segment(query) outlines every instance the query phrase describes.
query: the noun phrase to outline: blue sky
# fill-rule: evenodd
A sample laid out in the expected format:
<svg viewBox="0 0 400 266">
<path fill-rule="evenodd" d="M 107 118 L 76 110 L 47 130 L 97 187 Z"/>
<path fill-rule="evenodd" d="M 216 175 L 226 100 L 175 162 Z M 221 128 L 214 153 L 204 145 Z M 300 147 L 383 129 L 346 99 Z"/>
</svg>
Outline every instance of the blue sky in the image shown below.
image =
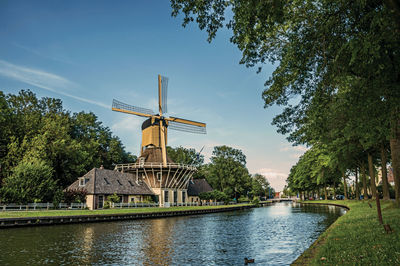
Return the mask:
<svg viewBox="0 0 400 266">
<path fill-rule="evenodd" d="M 264 109 L 261 97 L 264 83 L 275 67 L 266 63 L 262 73 L 256 75 L 256 69 L 249 69 L 239 63 L 242 53 L 228 41 L 231 33 L 228 29 L 221 30 L 211 44 L 206 41 L 207 34 L 199 30 L 195 23 L 185 28 L 181 27 L 182 17 L 171 18 L 170 1 L 13 1 L 1 0 L 0 5 L 0 89 L 6 93 L 16 93 L 21 89 L 30 89 L 40 97 L 46 96 L 62 99 L 65 109 L 75 112 L 83 111 L 92 112 L 122 140 L 128 151 L 139 154 L 141 137 L 140 126 L 145 119 L 111 111 L 112 98 L 131 104 L 156 110 L 157 94 L 157 73 L 169 77 L 168 100 L 168 115 L 207 123 L 207 136 L 169 130 L 168 145 L 199 149 L 205 146 L 203 152 L 207 161 L 215 145 L 228 145 L 242 150 L 247 157 L 247 166 L 251 173 L 263 173 L 278 191 L 282 188 L 290 168 L 304 151 L 304 147 L 292 147 L 271 123 L 273 117 L 281 111 L 279 107 Z"/>
</svg>

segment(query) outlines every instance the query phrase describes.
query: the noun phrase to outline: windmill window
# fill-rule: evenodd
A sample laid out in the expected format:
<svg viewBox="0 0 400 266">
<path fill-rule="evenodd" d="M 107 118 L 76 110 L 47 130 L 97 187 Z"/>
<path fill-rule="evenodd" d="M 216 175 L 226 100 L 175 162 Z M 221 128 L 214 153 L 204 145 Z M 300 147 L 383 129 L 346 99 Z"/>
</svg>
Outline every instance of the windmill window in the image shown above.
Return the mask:
<svg viewBox="0 0 400 266">
<path fill-rule="evenodd" d="M 157 172 L 157 180 L 160 181 L 161 181 L 162 173 L 163 172 Z"/>
<path fill-rule="evenodd" d="M 128 179 L 129 184 L 133 187 L 134 186 L 132 182 L 129 180 Z"/>
<path fill-rule="evenodd" d="M 117 178 L 117 182 L 120 183 L 118 184 L 122 186 L 122 184 Z"/>
<path fill-rule="evenodd" d="M 104 180 L 108 186 L 110 184 L 108 180 L 105 178 L 104 179 Z"/>
</svg>

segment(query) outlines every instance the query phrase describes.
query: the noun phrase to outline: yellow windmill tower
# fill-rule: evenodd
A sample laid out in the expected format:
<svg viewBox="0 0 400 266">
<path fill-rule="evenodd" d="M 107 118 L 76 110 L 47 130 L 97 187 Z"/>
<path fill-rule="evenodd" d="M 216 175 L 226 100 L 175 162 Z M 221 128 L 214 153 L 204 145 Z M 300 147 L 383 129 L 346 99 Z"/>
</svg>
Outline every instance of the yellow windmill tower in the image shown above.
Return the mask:
<svg viewBox="0 0 400 266">
<path fill-rule="evenodd" d="M 114 99 L 112 106 L 113 111 L 125 113 L 147 118 L 142 125 L 142 134 L 141 153 L 137 163 L 117 165 L 115 169 L 121 171 L 135 173 L 137 180 L 144 180 L 153 190 L 155 194 L 159 196 L 160 204 L 168 202 L 176 203 L 180 200 L 184 202 L 188 182 L 192 175 L 196 170 L 195 166 L 177 164 L 168 158 L 166 150 L 167 140 L 167 129 L 171 129 L 180 131 L 203 134 L 207 133 L 205 123 L 174 117 L 168 117 L 164 116 L 167 111 L 167 98 L 168 78 L 158 75 L 158 114 L 156 114 L 150 109 L 135 106 L 123 103 Z M 178 192 L 181 194 L 179 197 Z"/>
</svg>

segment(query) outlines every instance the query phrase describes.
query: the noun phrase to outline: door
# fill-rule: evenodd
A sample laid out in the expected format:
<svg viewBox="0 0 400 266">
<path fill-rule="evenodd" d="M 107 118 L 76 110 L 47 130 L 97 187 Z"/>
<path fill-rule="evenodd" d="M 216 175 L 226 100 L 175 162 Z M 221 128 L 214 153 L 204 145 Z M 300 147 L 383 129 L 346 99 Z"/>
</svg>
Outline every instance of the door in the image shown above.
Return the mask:
<svg viewBox="0 0 400 266">
<path fill-rule="evenodd" d="M 98 204 L 98 208 L 101 209 L 103 208 L 104 198 L 103 196 L 98 196 L 98 202 L 99 200 Z"/>
</svg>

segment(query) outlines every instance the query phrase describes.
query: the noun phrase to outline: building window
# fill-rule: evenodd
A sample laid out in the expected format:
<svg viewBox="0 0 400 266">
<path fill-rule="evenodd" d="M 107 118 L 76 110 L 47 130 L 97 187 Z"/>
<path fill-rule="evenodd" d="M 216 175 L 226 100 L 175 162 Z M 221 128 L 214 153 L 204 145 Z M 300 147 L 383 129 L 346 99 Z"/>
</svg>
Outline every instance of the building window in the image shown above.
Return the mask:
<svg viewBox="0 0 400 266">
<path fill-rule="evenodd" d="M 169 194 L 169 192 L 170 191 L 166 190 L 164 192 L 164 202 L 169 202 L 169 196 L 168 198 Z"/>
<path fill-rule="evenodd" d="M 88 178 L 80 178 L 79 181 L 79 186 L 84 186 L 88 183 L 90 179 Z"/>
<path fill-rule="evenodd" d="M 177 203 L 177 195 L 178 195 L 177 191 L 174 191 L 174 203 Z"/>
<path fill-rule="evenodd" d="M 157 172 L 157 180 L 160 181 L 161 181 L 162 176 L 162 172 Z"/>
<path fill-rule="evenodd" d="M 185 203 L 186 199 L 186 195 L 185 191 L 182 191 L 182 202 Z"/>
</svg>

